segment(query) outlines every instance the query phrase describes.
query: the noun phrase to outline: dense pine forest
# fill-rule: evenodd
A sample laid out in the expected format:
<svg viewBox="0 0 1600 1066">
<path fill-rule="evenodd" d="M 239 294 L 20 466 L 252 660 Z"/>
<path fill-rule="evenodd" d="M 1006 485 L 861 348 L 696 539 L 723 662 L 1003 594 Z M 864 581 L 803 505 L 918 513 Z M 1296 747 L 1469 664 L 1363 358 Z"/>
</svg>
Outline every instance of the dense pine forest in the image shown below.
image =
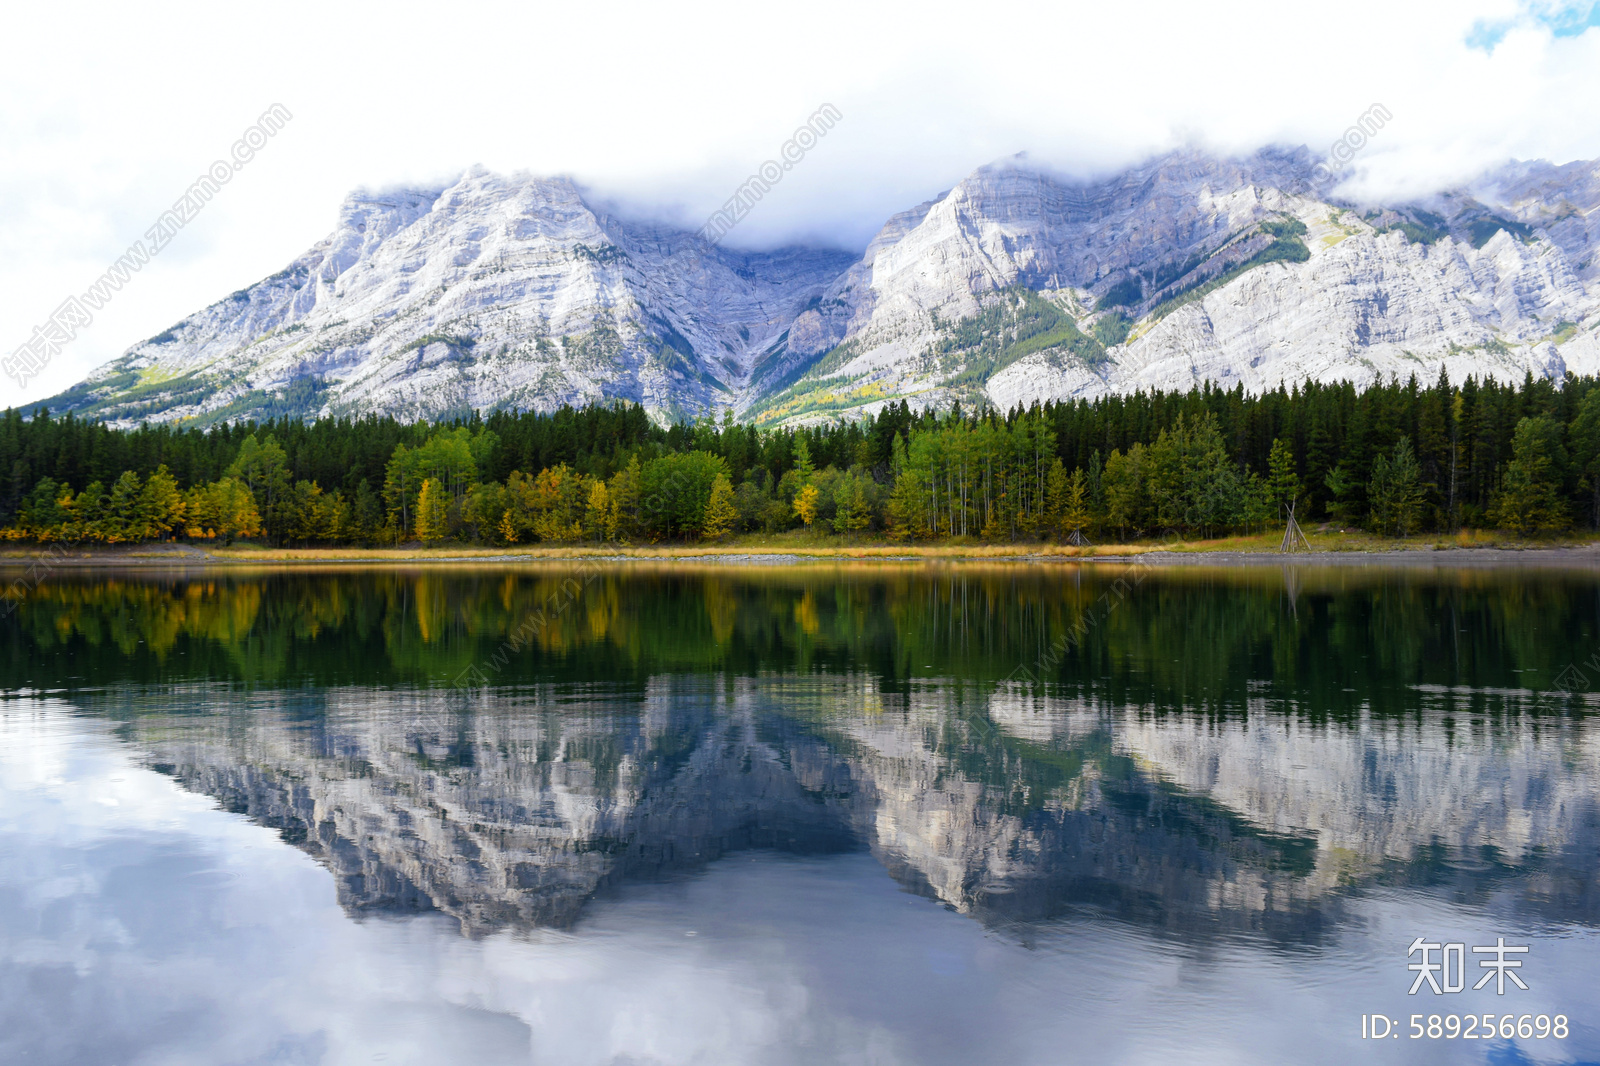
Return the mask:
<svg viewBox="0 0 1600 1066">
<path fill-rule="evenodd" d="M 0 426 L 0 528 L 10 540 L 72 543 L 251 539 L 278 545 L 435 543 L 449 541 L 503 544 L 696 540 L 803 528 L 852 536 L 1055 541 L 1079 533 L 1107 539 L 1259 531 L 1279 522 L 1291 502 L 1302 519 L 1388 535 L 1492 527 L 1522 534 L 1600 527 L 1600 390 L 1595 379 L 1449 382 L 1443 375 L 1431 386 L 1396 381 L 1366 389 L 1316 384 L 1254 396 L 1210 387 L 1181 394 L 1156 392 L 1031 406 L 1028 410 L 914 412 L 902 401 L 861 422 L 768 431 L 724 420 L 660 426 L 631 404 L 410 425 L 386 418 L 279 421 L 194 428 L 166 424 L 125 430 L 37 411 L 7 410 Z"/>
</svg>

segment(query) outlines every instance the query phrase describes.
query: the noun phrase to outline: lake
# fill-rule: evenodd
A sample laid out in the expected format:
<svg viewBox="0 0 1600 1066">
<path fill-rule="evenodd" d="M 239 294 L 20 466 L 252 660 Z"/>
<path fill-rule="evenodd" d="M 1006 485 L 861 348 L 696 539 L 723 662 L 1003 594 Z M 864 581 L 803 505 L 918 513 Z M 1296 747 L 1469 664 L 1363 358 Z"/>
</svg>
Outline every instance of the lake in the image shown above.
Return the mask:
<svg viewBox="0 0 1600 1066">
<path fill-rule="evenodd" d="M 0 635 L 0 1062 L 57 1064 L 436 1063 L 1538 1063 L 1600 1060 L 1600 572 L 1587 569 L 898 563 L 745 567 L 574 562 L 518 566 L 55 573 L 11 584 Z"/>
</svg>

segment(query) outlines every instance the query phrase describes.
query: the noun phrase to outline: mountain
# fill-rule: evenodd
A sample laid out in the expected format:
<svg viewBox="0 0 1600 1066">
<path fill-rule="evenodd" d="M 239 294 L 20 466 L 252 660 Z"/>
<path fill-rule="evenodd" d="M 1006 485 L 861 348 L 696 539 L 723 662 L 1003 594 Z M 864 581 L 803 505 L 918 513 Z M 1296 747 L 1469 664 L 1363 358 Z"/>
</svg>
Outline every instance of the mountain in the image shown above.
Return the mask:
<svg viewBox="0 0 1600 1066">
<path fill-rule="evenodd" d="M 278 274 L 237 292 L 138 345 L 47 405 L 115 422 L 385 413 L 408 418 L 613 401 L 637 402 L 666 420 L 733 408 L 742 418 L 764 423 L 855 415 L 904 397 L 919 406 L 957 401 L 1000 405 L 1212 384 L 1258 391 L 1298 382 L 1480 376 L 1553 378 L 1600 370 L 1600 162 L 1509 164 L 1467 185 L 1414 203 L 1352 204 L 1319 192 L 1311 153 L 1273 148 L 1239 160 L 1180 151 L 1097 182 L 1072 181 L 1016 158 L 981 168 L 942 196 L 892 217 L 861 255 L 806 247 L 742 253 L 670 227 L 622 219 L 591 204 L 573 181 L 470 171 L 451 187 L 349 196 L 333 234 Z"/>
<path fill-rule="evenodd" d="M 623 885 L 692 874 L 720 858 L 754 848 L 805 854 L 868 850 L 901 886 L 1008 933 L 1077 905 L 1094 904 L 1137 924 L 1210 936 L 1250 931 L 1288 940 L 1314 939 L 1350 920 L 1347 897 L 1380 886 L 1482 893 L 1453 878 L 1452 856 L 1492 855 L 1502 871 L 1518 870 L 1530 885 L 1501 903 L 1530 913 L 1592 914 L 1599 808 L 1571 768 L 1593 764 L 1596 748 L 1584 731 L 1513 728 L 1505 735 L 1383 724 L 1251 727 L 1177 715 L 1154 726 L 1138 708 L 1053 699 L 1002 686 L 977 718 L 949 692 L 890 693 L 865 676 L 812 675 L 775 697 L 763 681 L 742 678 L 725 689 L 670 675 L 652 679 L 634 708 L 614 700 L 550 702 L 550 692 L 467 703 L 451 692 L 334 688 L 315 696 L 255 693 L 233 718 L 207 714 L 216 694 L 202 685 L 128 721 L 126 733 L 158 771 L 267 827 L 326 865 L 350 914 L 435 911 L 454 917 L 465 935 L 576 924 L 595 896 Z M 1270 718 L 1267 700 L 1251 713 Z"/>
<path fill-rule="evenodd" d="M 352 195 L 342 204 L 335 232 L 281 272 L 223 299 L 140 344 L 49 405 L 115 420 L 223 419 L 281 413 L 320 415 L 384 412 L 411 419 L 499 408 L 543 409 L 620 399 L 640 403 L 670 419 L 729 405 L 760 367 L 761 348 L 851 263 L 851 255 L 803 248 L 751 254 L 721 249 L 688 232 L 624 222 L 591 208 L 570 179 L 504 178 L 474 169 L 449 188 Z"/>
<path fill-rule="evenodd" d="M 921 212 L 914 224 L 891 223 L 858 266 L 832 287 L 820 307 L 840 309 L 823 323 L 836 346 L 787 389 L 752 403 L 760 415 L 790 417 L 848 409 L 893 396 L 916 395 L 923 404 L 980 398 L 1003 408 L 1045 399 L 1217 384 L 1259 391 L 1306 380 L 1372 382 L 1378 378 L 1476 374 L 1519 379 L 1528 371 L 1551 378 L 1599 370 L 1600 165 L 1511 166 L 1473 187 L 1412 205 L 1355 208 L 1314 194 L 1309 154 L 1266 152 L 1238 162 L 1181 152 L 1096 185 L 1072 185 L 1016 162 L 981 169 Z"/>
</svg>

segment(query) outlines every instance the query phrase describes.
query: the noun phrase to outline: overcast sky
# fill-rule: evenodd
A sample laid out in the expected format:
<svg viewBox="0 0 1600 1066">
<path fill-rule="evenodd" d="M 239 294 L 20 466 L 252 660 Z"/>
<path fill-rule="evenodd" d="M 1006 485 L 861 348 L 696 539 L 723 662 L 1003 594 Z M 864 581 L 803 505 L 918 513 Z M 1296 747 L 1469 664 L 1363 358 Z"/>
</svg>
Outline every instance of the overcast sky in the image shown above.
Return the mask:
<svg viewBox="0 0 1600 1066">
<path fill-rule="evenodd" d="M 823 102 L 845 117 L 728 238 L 730 243 L 824 242 L 858 250 L 888 215 L 938 193 L 980 164 L 1018 152 L 1073 174 L 1100 173 L 1185 143 L 1234 152 L 1277 141 L 1322 150 L 1374 102 L 1395 115 L 1357 160 L 1353 180 L 1374 196 L 1427 191 L 1507 158 L 1600 158 L 1600 8 L 1484 0 L 1293 5 L 1277 3 L 875 5 L 858 1 L 799 5 L 295 4 L 230 9 L 209 5 L 31 5 L 7 10 L 8 54 L 0 80 L 0 348 L 11 352 L 66 298 L 89 286 L 269 105 L 283 104 L 295 117 L 42 373 L 23 388 L 0 376 L 0 407 L 39 401 L 193 310 L 277 270 L 331 230 L 339 200 L 354 187 L 445 183 L 469 166 L 573 175 L 597 194 L 695 227 Z"/>
</svg>

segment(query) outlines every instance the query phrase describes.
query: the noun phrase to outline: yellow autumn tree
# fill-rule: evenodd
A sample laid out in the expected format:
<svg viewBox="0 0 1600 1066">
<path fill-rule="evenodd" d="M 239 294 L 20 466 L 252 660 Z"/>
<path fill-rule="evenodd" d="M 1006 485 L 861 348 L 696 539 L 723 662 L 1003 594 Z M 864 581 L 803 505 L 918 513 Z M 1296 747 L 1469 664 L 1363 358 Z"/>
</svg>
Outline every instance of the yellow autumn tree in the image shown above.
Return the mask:
<svg viewBox="0 0 1600 1066">
<path fill-rule="evenodd" d="M 514 471 L 507 477 L 507 491 L 515 511 L 514 520 L 520 527 L 531 529 L 536 539 L 545 542 L 579 541 L 583 534 L 583 521 L 590 493 L 588 479 L 561 463 L 555 467 L 541 470 L 533 479 Z"/>
<path fill-rule="evenodd" d="M 176 480 L 163 463 L 144 484 L 141 490 L 137 509 L 139 526 L 144 538 L 164 539 L 175 529 L 183 528 L 185 502 Z"/>
<path fill-rule="evenodd" d="M 248 487 L 237 478 L 225 477 L 219 481 L 195 486 L 184 496 L 183 531 L 185 536 L 196 539 L 222 538 L 225 544 L 232 544 L 235 538 L 259 536 L 261 532 L 261 522 L 257 505 Z"/>
<path fill-rule="evenodd" d="M 608 539 L 624 541 L 638 535 L 640 531 L 639 503 L 643 475 L 641 462 L 638 453 L 633 453 L 627 466 L 613 475 L 608 484 L 608 493 L 611 523 L 608 532 Z"/>
<path fill-rule="evenodd" d="M 707 539 L 721 539 L 731 532 L 738 520 L 738 513 L 730 480 L 726 475 L 719 474 L 715 477 L 705 511 L 702 526 L 702 535 Z"/>
<path fill-rule="evenodd" d="M 253 495 L 245 484 L 237 478 L 226 477 L 210 486 L 212 528 L 216 535 L 224 539 L 225 544 L 231 544 L 235 538 L 246 538 L 262 535 L 262 524 L 258 507 Z"/>
<path fill-rule="evenodd" d="M 1045 504 L 1041 524 L 1041 532 L 1048 537 L 1055 537 L 1059 535 L 1062 519 L 1067 510 L 1070 478 L 1061 460 L 1056 458 L 1047 472 L 1045 482 Z"/>
<path fill-rule="evenodd" d="M 1064 495 L 1064 505 L 1060 520 L 1062 526 L 1071 542 L 1082 545 L 1084 529 L 1089 525 L 1091 518 L 1089 510 L 1088 491 L 1088 482 L 1082 468 L 1074 470 L 1067 483 Z"/>
<path fill-rule="evenodd" d="M 447 531 L 448 505 L 448 494 L 443 484 L 436 478 L 427 478 L 422 484 L 418 499 L 415 526 L 418 537 L 426 544 L 432 544 L 443 540 Z"/>
<path fill-rule="evenodd" d="M 615 515 L 611 502 L 611 495 L 606 482 L 598 477 L 593 480 L 589 490 L 585 520 L 585 528 L 587 533 L 595 538 L 609 541 L 614 538 L 616 526 Z"/>
<path fill-rule="evenodd" d="M 201 484 L 193 487 L 186 493 L 184 535 L 193 539 L 210 539 L 218 535 L 215 499 L 216 484 Z"/>
<path fill-rule="evenodd" d="M 794 513 L 800 518 L 809 529 L 817 515 L 820 499 L 820 492 L 814 484 L 805 484 L 796 494 L 794 502 Z"/>
</svg>

